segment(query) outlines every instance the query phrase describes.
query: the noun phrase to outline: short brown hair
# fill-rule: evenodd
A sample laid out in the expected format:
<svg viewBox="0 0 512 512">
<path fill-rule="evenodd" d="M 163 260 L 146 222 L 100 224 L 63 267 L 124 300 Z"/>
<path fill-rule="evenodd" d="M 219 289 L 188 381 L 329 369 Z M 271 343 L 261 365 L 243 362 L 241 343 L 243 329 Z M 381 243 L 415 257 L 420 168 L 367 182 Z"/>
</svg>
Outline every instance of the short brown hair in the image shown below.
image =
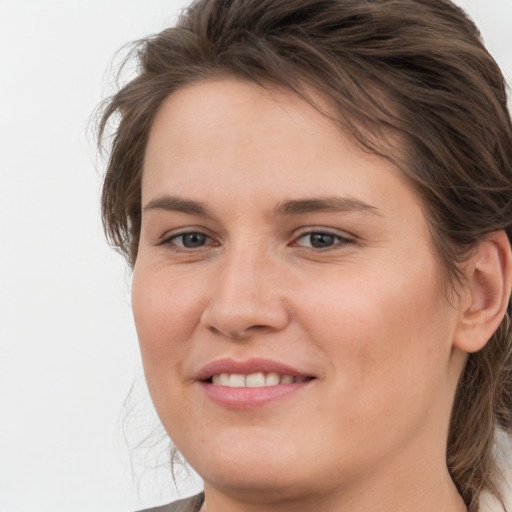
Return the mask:
<svg viewBox="0 0 512 512">
<path fill-rule="evenodd" d="M 447 0 L 198 0 L 185 10 L 176 26 L 134 44 L 132 53 L 139 65 L 137 76 L 104 103 L 98 136 L 102 142 L 108 122 L 115 121 L 102 198 L 102 212 L 106 235 L 132 266 L 136 263 L 141 218 L 141 181 L 147 137 L 155 115 L 167 95 L 188 84 L 225 74 L 261 84 L 277 83 L 312 101 L 307 92 L 312 88 L 330 99 L 335 108 L 333 118 L 365 148 L 391 159 L 398 159 L 384 142 L 388 133 L 398 133 L 405 149 L 398 164 L 422 199 L 440 260 L 450 276 L 457 279 L 461 262 L 486 234 L 503 229 L 512 241 L 512 130 L 503 75 L 482 44 L 477 28 L 460 9 Z M 478 495 L 485 489 L 500 498 L 492 449 L 496 425 L 512 432 L 512 340 L 509 303 L 507 316 L 483 350 L 470 354 L 456 394 L 448 438 L 447 463 L 454 482 L 471 511 L 477 510 Z"/>
</svg>

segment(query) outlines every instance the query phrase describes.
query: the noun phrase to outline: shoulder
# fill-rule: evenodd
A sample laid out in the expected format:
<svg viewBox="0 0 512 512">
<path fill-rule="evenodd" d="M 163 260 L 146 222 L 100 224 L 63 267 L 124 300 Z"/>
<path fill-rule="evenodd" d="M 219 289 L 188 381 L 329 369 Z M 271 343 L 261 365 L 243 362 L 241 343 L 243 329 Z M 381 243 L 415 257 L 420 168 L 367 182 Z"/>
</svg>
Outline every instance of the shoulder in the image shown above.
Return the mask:
<svg viewBox="0 0 512 512">
<path fill-rule="evenodd" d="M 166 505 L 151 508 L 139 511 L 140 512 L 198 512 L 202 505 L 204 501 L 204 493 L 199 494 L 188 498 L 182 499 Z"/>
</svg>

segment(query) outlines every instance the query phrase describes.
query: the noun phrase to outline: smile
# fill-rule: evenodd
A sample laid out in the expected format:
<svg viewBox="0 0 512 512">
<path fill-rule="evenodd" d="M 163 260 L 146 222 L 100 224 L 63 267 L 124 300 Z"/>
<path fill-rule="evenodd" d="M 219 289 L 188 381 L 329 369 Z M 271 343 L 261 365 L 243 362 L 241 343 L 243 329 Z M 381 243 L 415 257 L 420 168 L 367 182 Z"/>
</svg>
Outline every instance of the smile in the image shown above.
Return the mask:
<svg viewBox="0 0 512 512">
<path fill-rule="evenodd" d="M 247 387 L 251 388 L 275 386 L 282 384 L 292 384 L 298 382 L 302 382 L 309 379 L 302 377 L 295 377 L 291 375 L 283 375 L 273 372 L 265 373 L 260 372 L 247 375 L 234 373 L 232 374 L 224 373 L 211 376 L 211 382 L 215 385 L 225 386 L 233 388 L 242 388 Z"/>
<path fill-rule="evenodd" d="M 209 400 L 225 408 L 232 409 L 250 409 L 259 408 L 292 396 L 311 386 L 318 381 L 317 377 L 277 361 L 257 358 L 243 361 L 238 361 L 230 359 L 222 359 L 211 362 L 202 368 L 195 376 L 196 381 Z"/>
</svg>

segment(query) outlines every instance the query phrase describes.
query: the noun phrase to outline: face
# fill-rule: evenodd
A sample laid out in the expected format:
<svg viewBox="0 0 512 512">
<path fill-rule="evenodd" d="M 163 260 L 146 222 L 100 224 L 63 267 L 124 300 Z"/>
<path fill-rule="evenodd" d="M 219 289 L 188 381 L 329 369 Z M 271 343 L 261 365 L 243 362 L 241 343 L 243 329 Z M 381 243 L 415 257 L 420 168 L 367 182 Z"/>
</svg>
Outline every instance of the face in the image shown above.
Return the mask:
<svg viewBox="0 0 512 512">
<path fill-rule="evenodd" d="M 150 131 L 142 183 L 142 230 L 133 279 L 133 307 L 148 385 L 160 419 L 180 451 L 212 488 L 243 492 L 265 490 L 267 497 L 334 492 L 380 473 L 392 479 L 405 470 L 417 472 L 444 459 L 447 425 L 457 376 L 452 363 L 452 340 L 458 312 L 447 304 L 440 282 L 440 269 L 419 200 L 390 162 L 362 151 L 330 121 L 291 92 L 228 79 L 192 84 L 170 96 L 161 108 Z"/>
</svg>

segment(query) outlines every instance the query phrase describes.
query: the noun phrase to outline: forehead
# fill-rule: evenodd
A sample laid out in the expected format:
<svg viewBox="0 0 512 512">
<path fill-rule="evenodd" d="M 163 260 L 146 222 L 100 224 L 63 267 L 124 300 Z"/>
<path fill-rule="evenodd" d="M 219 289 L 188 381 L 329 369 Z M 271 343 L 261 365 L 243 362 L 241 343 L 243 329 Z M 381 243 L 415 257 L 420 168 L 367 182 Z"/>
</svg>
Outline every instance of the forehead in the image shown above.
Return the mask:
<svg viewBox="0 0 512 512">
<path fill-rule="evenodd" d="M 225 78 L 197 83 L 178 90 L 167 98 L 157 114 L 150 132 L 145 157 L 143 189 L 151 185 L 157 187 L 170 180 L 177 188 L 200 176 L 203 183 L 213 180 L 213 184 L 222 182 L 224 186 L 250 182 L 255 189 L 259 183 L 284 187 L 293 195 L 295 188 L 303 188 L 308 185 L 320 189 L 325 182 L 324 193 L 329 192 L 330 180 L 344 176 L 345 182 L 354 177 L 353 186 L 366 167 L 373 167 L 375 172 L 392 173 L 395 179 L 403 179 L 398 169 L 387 160 L 364 151 L 330 119 L 296 94 L 281 87 L 263 87 L 250 82 Z M 330 110 L 327 102 L 318 94 L 311 99 L 323 109 Z"/>
<path fill-rule="evenodd" d="M 290 142 L 306 142 L 310 140 L 313 131 L 320 135 L 313 141 L 316 148 L 322 140 L 329 145 L 341 135 L 333 123 L 294 93 L 283 87 L 271 86 L 263 87 L 251 82 L 228 78 L 224 78 L 191 84 L 176 91 L 167 98 L 156 115 L 150 134 L 146 162 L 146 166 L 151 164 L 152 150 L 155 145 L 179 136 L 186 145 L 174 149 L 179 152 L 195 149 L 197 156 L 202 156 L 197 150 L 206 149 L 216 156 L 222 153 L 226 155 L 237 146 L 253 151 L 256 139 L 261 143 L 265 138 L 267 154 L 273 147 L 284 146 Z M 311 148 L 313 144 L 307 144 L 305 148 Z"/>
</svg>

